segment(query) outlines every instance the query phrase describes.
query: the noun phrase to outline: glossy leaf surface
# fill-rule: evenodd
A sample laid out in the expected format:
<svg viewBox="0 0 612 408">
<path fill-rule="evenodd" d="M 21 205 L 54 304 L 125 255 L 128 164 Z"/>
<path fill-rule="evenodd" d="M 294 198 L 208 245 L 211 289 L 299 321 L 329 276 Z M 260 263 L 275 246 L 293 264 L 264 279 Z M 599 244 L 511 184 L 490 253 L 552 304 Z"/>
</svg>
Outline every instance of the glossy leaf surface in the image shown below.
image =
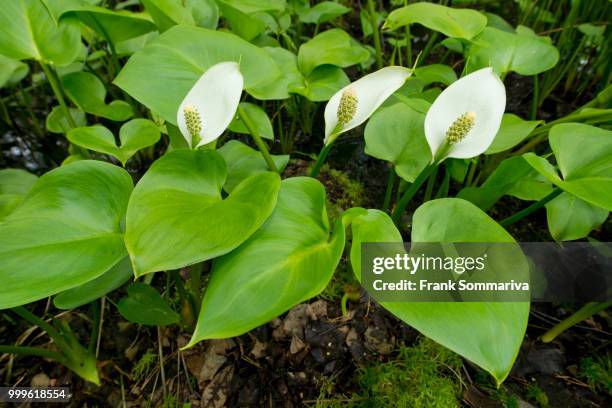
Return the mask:
<svg viewBox="0 0 612 408">
<path fill-rule="evenodd" d="M 100 276 L 126 255 L 121 224 L 132 188 L 132 180 L 128 173 L 119 167 L 104 162 L 85 160 L 69 164 L 48 172 L 40 178 L 16 210 L 6 217 L 0 225 L 0 278 L 3 284 L 0 290 L 0 309 L 28 303 L 82 284 Z"/>
<path fill-rule="evenodd" d="M 482 33 L 476 37 L 467 54 L 469 58 L 468 69 L 472 71 L 482 68 L 492 66 L 495 72 L 501 75 L 510 71 L 523 75 L 534 75 L 550 69 L 555 66 L 559 59 L 559 52 L 549 41 L 532 33 L 510 33 L 491 27 L 486 27 Z"/>
<path fill-rule="evenodd" d="M 612 131 L 602 129 L 589 125 L 574 123 L 555 125 L 549 132 L 549 141 L 563 179 L 559 176 L 554 166 L 544 158 L 538 156 L 533 153 L 526 153 L 523 157 L 539 172 L 551 182 L 566 191 L 594 205 L 612 211 L 612 160 Z"/>
<path fill-rule="evenodd" d="M 243 244 L 234 251 L 216 261 L 208 287 L 205 293 L 197 325 L 189 346 L 205 339 L 230 337 L 242 334 L 276 317 L 297 304 L 318 294 L 326 287 L 340 259 L 344 246 L 344 227 L 339 220 L 331 240 L 325 204 L 325 190 L 318 180 L 304 177 L 283 179 L 277 205 L 269 220 Z"/>
<path fill-rule="evenodd" d="M 382 302 L 382 306 L 408 324 L 434 340 L 478 365 L 493 375 L 499 383 L 506 378 L 515 360 L 526 329 L 530 303 L 494 302 Z M 514 242 L 512 236 L 478 208 L 466 201 L 459 199 L 440 199 L 428 202 L 417 209 L 413 216 L 412 242 Z M 350 259 L 357 278 L 361 279 L 361 242 L 402 242 L 402 238 L 389 217 L 380 211 L 370 211 L 368 215 L 353 220 L 353 240 Z"/>
<path fill-rule="evenodd" d="M 364 134 L 366 144 L 365 149 L 366 154 L 392 163 L 395 167 L 395 172 L 404 180 L 412 182 L 418 175 L 431 161 L 431 152 L 425 138 L 423 126 L 425 115 L 402 103 L 398 103 L 391 106 L 382 108 L 374 114 L 366 126 Z"/>
<path fill-rule="evenodd" d="M 0 54 L 17 60 L 28 59 L 34 59 L 40 61 L 51 61 L 55 64 L 60 66 L 69 64 L 76 58 L 80 49 L 80 31 L 78 25 L 68 19 L 58 24 L 51 10 L 60 5 L 63 0 L 48 0 L 44 2 L 40 0 L 12 0 L 3 2 L 0 12 Z"/>
<path fill-rule="evenodd" d="M 226 165 L 224 160 L 216 151 L 194 150 L 177 150 L 169 153 L 156 161 L 138 183 L 130 199 L 127 214 L 125 239 L 136 277 L 152 272 L 175 269 L 220 256 L 234 249 L 258 229 L 269 216 L 274 208 L 280 183 L 279 175 L 269 172 L 256 174 L 240 183 L 226 199 L 221 198 L 221 189 L 226 179 Z"/>
<path fill-rule="evenodd" d="M 440 32 L 449 37 L 468 39 L 472 38 L 483 30 L 487 23 L 486 17 L 482 14 L 474 10 L 453 8 L 441 5 L 425 2 L 417 2 L 392 11 L 389 15 L 383 27 L 392 30 L 409 24 L 418 23 L 430 29 Z"/>
<path fill-rule="evenodd" d="M 340 29 L 331 29 L 319 34 L 300 46 L 298 54 L 298 65 L 301 71 L 304 75 L 308 75 L 318 66 L 328 64 L 340 67 L 346 67 L 363 62 L 369 58 L 369 52 L 346 32 Z"/>
<path fill-rule="evenodd" d="M 122 126 L 119 132 L 120 146 L 116 145 L 115 138 L 111 132 L 106 127 L 99 125 L 75 128 L 68 132 L 67 137 L 73 144 L 95 151 L 111 155 L 118 159 L 124 166 L 129 159 L 140 150 L 156 143 L 160 137 L 160 133 L 156 124 L 146 119 L 133 119 Z"/>
</svg>

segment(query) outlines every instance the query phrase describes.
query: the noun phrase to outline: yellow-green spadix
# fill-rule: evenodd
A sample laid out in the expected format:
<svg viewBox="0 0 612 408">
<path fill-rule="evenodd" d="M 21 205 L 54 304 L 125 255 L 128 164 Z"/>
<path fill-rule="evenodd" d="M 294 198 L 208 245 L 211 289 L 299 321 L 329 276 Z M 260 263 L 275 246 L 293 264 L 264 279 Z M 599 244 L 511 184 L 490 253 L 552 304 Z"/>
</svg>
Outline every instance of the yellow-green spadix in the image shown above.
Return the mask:
<svg viewBox="0 0 612 408">
<path fill-rule="evenodd" d="M 493 141 L 499 129 L 506 104 L 506 94 L 504 84 L 491 68 L 484 68 L 467 75 L 456 81 L 446 88 L 436 99 L 427 112 L 424 124 L 425 135 L 435 160 L 440 161 L 448 157 L 465 159 L 475 157 L 485 152 Z"/>
<path fill-rule="evenodd" d="M 243 77 L 236 62 L 222 62 L 210 67 L 196 82 L 182 101 L 177 112 L 177 123 L 180 130 L 190 147 L 198 147 L 209 143 L 217 139 L 227 128 L 236 114 L 243 88 Z"/>
<path fill-rule="evenodd" d="M 333 95 L 327 104 L 324 112 L 325 122 L 325 144 L 332 142 L 338 135 L 362 124 L 380 107 L 385 100 L 404 84 L 406 80 L 412 73 L 411 69 L 398 66 L 389 66 L 381 69 L 365 76 L 346 86 Z"/>
</svg>

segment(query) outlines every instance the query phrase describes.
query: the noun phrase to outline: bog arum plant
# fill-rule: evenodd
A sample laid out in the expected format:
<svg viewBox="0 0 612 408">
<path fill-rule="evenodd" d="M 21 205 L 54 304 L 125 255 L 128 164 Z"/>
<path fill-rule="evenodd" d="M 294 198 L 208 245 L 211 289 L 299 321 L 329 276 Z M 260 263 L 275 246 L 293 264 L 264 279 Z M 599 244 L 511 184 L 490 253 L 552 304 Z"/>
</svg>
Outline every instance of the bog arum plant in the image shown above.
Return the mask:
<svg viewBox="0 0 612 408">
<path fill-rule="evenodd" d="M 327 104 L 324 112 L 325 122 L 325 134 L 324 145 L 311 172 L 311 177 L 316 177 L 327 156 L 332 145 L 339 135 L 362 124 L 384 103 L 386 99 L 399 89 L 412 74 L 412 69 L 399 66 L 389 66 L 369 74 L 346 86 L 333 95 Z"/>
<path fill-rule="evenodd" d="M 179 106 L 177 114 L 177 124 L 183 136 L 191 148 L 197 148 L 215 141 L 226 129 L 236 115 L 242 92 L 244 81 L 237 62 L 223 62 L 212 66 L 199 78 L 187 94 Z"/>
<path fill-rule="evenodd" d="M 470 159 L 484 153 L 492 143 L 500 127 L 506 103 L 506 94 L 504 84 L 490 67 L 478 70 L 456 81 L 446 88 L 436 99 L 427 112 L 424 123 L 424 130 L 427 142 L 432 152 L 432 163 L 425 167 L 409 188 L 405 192 L 399 201 L 393 213 L 393 219 L 397 226 L 408 203 L 423 183 L 441 162 L 448 158 Z"/>
</svg>

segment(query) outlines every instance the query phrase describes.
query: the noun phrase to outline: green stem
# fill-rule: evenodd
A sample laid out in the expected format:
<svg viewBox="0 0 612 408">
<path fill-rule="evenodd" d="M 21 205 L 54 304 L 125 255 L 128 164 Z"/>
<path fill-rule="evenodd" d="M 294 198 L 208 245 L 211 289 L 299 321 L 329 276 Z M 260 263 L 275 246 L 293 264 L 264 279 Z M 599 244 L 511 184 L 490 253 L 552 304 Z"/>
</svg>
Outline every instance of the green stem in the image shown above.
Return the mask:
<svg viewBox="0 0 612 408">
<path fill-rule="evenodd" d="M 50 84 L 54 94 L 64 112 L 69 124 L 70 124 L 71 128 L 76 128 L 77 124 L 71 114 L 65 100 L 59 81 L 55 75 L 55 74 L 50 66 L 43 62 L 39 62 Z"/>
<path fill-rule="evenodd" d="M 607 302 L 592 302 L 585 305 L 573 314 L 553 327 L 544 334 L 541 337 L 542 342 L 547 343 L 551 342 L 559 335 L 566 330 L 597 313 L 611 306 L 612 306 L 612 300 Z"/>
<path fill-rule="evenodd" d="M 537 74 L 534 76 L 533 83 L 533 93 L 531 109 L 530 114 L 530 120 L 535 120 L 537 116 L 537 113 L 539 105 L 539 77 Z"/>
<path fill-rule="evenodd" d="M 171 274 L 174 279 L 180 299 L 183 300 L 187 300 L 187 296 L 181 276 L 179 271 L 172 271 Z"/>
<path fill-rule="evenodd" d="M 437 164 L 431 164 L 426 167 L 419 175 L 411 185 L 404 193 L 398 203 L 394 211 L 393 210 L 392 218 L 397 227 L 400 225 L 401 217 L 410 201 L 424 182 L 435 168 L 437 167 Z"/>
<path fill-rule="evenodd" d="M 376 55 L 377 68 L 380 69 L 383 67 L 382 53 L 382 49 L 380 35 L 377 20 L 377 15 L 374 2 L 373 0 L 368 0 L 368 13 L 370 17 L 370 21 L 372 28 L 374 44 Z"/>
<path fill-rule="evenodd" d="M 91 303 L 93 317 L 90 340 L 88 347 L 88 351 L 93 354 L 95 353 L 96 349 L 97 340 L 99 333 L 100 322 L 101 316 L 100 308 L 97 299 Z"/>
<path fill-rule="evenodd" d="M 11 310 L 18 315 L 33 324 L 39 327 L 55 340 L 61 338 L 60 333 L 48 323 L 42 319 L 30 312 L 29 310 L 22 306 L 19 306 L 12 309 Z"/>
<path fill-rule="evenodd" d="M 438 198 L 446 198 L 448 195 L 448 193 L 450 185 L 450 180 L 451 174 L 447 167 L 445 170 L 445 174 L 442 182 L 435 197 Z"/>
<path fill-rule="evenodd" d="M 520 220 L 536 211 L 552 200 L 563 192 L 563 190 L 557 187 L 553 191 L 538 201 L 534 203 L 528 207 L 518 212 L 513 215 L 502 220 L 499 224 L 504 227 L 506 227 Z"/>
<path fill-rule="evenodd" d="M 317 160 L 314 166 L 311 171 L 310 176 L 311 177 L 315 178 L 318 176 L 319 172 L 325 161 L 333 144 L 333 141 L 328 142 L 330 143 L 324 145 L 317 158 Z"/>
<path fill-rule="evenodd" d="M 277 173 L 279 172 L 270 154 L 266 145 L 263 141 L 247 113 L 240 105 L 238 108 L 238 113 L 239 117 L 242 121 L 252 137 L 259 150 L 263 156 L 268 166 L 269 170 Z"/>
<path fill-rule="evenodd" d="M 389 208 L 393 189 L 395 182 L 396 175 L 393 166 L 389 166 L 389 172 L 387 182 L 382 210 L 386 212 Z"/>
<path fill-rule="evenodd" d="M 19 87 L 21 94 L 22 99 L 31 122 L 35 132 L 38 137 L 41 138 L 45 135 L 44 134 L 34 113 L 32 107 L 31 99 L 28 94 L 24 92 L 22 87 Z"/>
<path fill-rule="evenodd" d="M 342 296 L 341 301 L 341 312 L 343 317 L 346 317 L 348 314 L 347 306 L 349 295 L 348 297 L 348 293 L 346 293 Z"/>
<path fill-rule="evenodd" d="M 430 200 L 433 193 L 433 190 L 437 175 L 438 170 L 437 166 L 431 173 L 428 179 L 425 192 L 423 203 L 424 203 Z"/>
<path fill-rule="evenodd" d="M 192 265 L 189 270 L 190 280 L 190 291 L 194 301 L 195 305 L 198 306 L 201 304 L 201 275 L 203 264 L 198 264 L 196 265 Z"/>
<path fill-rule="evenodd" d="M 412 57 L 412 49 L 411 38 L 410 25 L 406 25 L 405 31 L 406 41 L 406 66 L 408 67 L 412 66 L 413 62 Z"/>
<path fill-rule="evenodd" d="M 430 52 L 434 45 L 439 35 L 438 32 L 433 32 L 430 37 L 422 53 L 421 58 L 424 62 L 426 58 Z"/>
<path fill-rule="evenodd" d="M 474 179 L 475 174 L 478 167 L 479 161 L 480 159 L 478 155 L 470 164 L 470 166 L 465 185 L 467 186 L 471 186 Z"/>
<path fill-rule="evenodd" d="M 13 354 L 28 355 L 37 356 L 51 359 L 60 362 L 66 361 L 63 355 L 59 353 L 37 347 L 13 346 L 0 345 L 0 354 L 7 353 Z"/>
<path fill-rule="evenodd" d="M 170 272 L 174 278 L 176 287 L 179 294 L 180 301 L 181 307 L 181 312 L 182 324 L 186 327 L 193 329 L 197 318 L 198 310 L 196 310 L 196 306 L 193 298 L 190 293 L 188 294 L 185 289 L 183 281 L 179 271 L 175 269 L 175 271 Z"/>
</svg>

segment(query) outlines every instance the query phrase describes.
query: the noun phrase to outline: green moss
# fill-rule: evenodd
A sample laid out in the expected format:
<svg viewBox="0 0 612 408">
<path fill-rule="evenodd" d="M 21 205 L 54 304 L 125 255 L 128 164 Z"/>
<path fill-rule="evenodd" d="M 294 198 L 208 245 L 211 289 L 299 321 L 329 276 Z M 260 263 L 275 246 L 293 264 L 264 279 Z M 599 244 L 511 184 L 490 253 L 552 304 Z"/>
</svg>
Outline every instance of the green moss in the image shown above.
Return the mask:
<svg viewBox="0 0 612 408">
<path fill-rule="evenodd" d="M 147 350 L 133 367 L 132 370 L 131 375 L 134 382 L 137 382 L 144 378 L 145 375 L 150 373 L 153 366 L 157 360 L 157 354 L 155 354 L 153 348 Z"/>
<path fill-rule="evenodd" d="M 583 379 L 592 387 L 596 390 L 601 392 L 605 392 L 612 395 L 612 354 L 608 353 L 604 356 L 588 357 L 581 361 L 580 366 L 579 377 Z"/>
<path fill-rule="evenodd" d="M 348 398 L 328 400 L 321 398 L 317 407 L 334 408 L 338 406 L 349 407 L 413 407 L 442 408 L 459 407 L 461 398 L 461 382 L 459 378 L 462 363 L 460 357 L 429 339 L 422 337 L 414 347 L 402 347 L 396 359 L 388 362 L 375 364 L 360 369 L 357 375 L 357 381 L 361 388 L 361 392 Z M 323 396 L 332 394 L 329 389 Z"/>
<path fill-rule="evenodd" d="M 484 371 L 479 369 L 474 378 L 477 385 L 488 394 L 489 397 L 500 402 L 504 408 L 519 408 L 519 398 L 515 395 L 508 392 L 506 388 L 502 387 L 498 388 L 490 374 Z"/>
<path fill-rule="evenodd" d="M 548 397 L 546 393 L 536 384 L 530 384 L 527 388 L 525 395 L 528 399 L 536 403 L 539 407 L 543 408 L 547 408 L 550 406 Z"/>
<path fill-rule="evenodd" d="M 366 201 L 366 196 L 364 187 L 357 181 L 352 179 L 344 172 L 331 168 L 324 164 L 319 175 L 319 180 L 325 185 L 327 194 L 327 207 L 329 219 L 332 224 L 346 210 L 353 207 L 363 206 Z"/>
</svg>

